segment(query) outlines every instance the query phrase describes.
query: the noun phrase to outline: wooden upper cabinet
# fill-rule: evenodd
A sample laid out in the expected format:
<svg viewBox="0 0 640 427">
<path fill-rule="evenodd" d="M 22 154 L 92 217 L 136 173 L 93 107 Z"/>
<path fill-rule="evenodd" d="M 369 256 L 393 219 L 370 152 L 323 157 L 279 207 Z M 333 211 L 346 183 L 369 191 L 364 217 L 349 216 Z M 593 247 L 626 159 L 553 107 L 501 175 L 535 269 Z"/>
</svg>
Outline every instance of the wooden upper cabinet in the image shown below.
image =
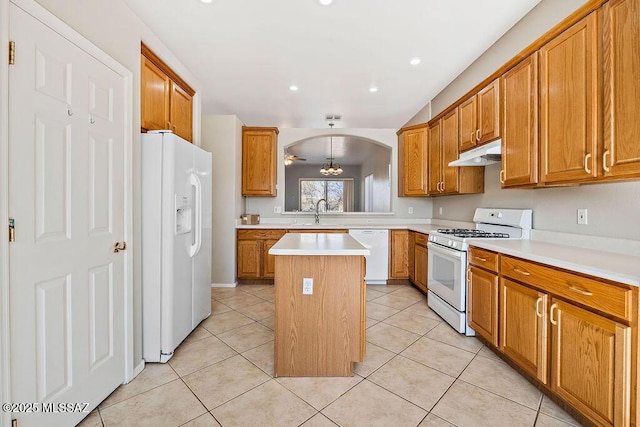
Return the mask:
<svg viewBox="0 0 640 427">
<path fill-rule="evenodd" d="M 473 96 L 459 105 L 458 109 L 460 122 L 459 129 L 460 142 L 459 147 L 460 151 L 465 151 L 475 147 L 477 142 L 477 126 L 476 128 L 477 120 L 477 96 Z"/>
<path fill-rule="evenodd" d="M 540 179 L 545 184 L 573 182 L 595 178 L 598 172 L 596 162 L 598 142 L 599 113 L 598 44 L 598 30 L 597 13 L 593 12 L 555 38 L 540 49 L 540 136 L 541 152 Z"/>
<path fill-rule="evenodd" d="M 144 56 L 141 56 L 141 127 L 147 130 L 169 129 L 169 117 L 170 113 L 169 108 L 171 81 L 167 75 L 154 64 Z"/>
<path fill-rule="evenodd" d="M 442 137 L 441 133 L 442 127 L 442 119 L 441 119 L 430 126 L 428 132 L 429 136 L 428 141 L 428 161 L 429 165 L 428 170 L 428 195 L 436 195 L 441 193 L 442 179 L 442 152 L 441 145 Z"/>
<path fill-rule="evenodd" d="M 454 109 L 442 118 L 442 172 L 443 182 L 441 186 L 441 193 L 446 194 L 455 194 L 459 192 L 459 167 L 450 167 L 449 163 L 458 159 L 459 155 L 458 122 L 458 109 Z"/>
<path fill-rule="evenodd" d="M 193 98 L 195 91 L 165 63 L 146 46 L 142 43 L 141 48 L 141 130 L 145 132 L 151 130 L 170 130 L 187 141 L 192 142 L 193 136 Z"/>
<path fill-rule="evenodd" d="M 171 86 L 170 107 L 170 123 L 172 132 L 188 141 L 192 141 L 192 109 L 193 99 L 191 95 L 179 86 L 172 82 Z"/>
<path fill-rule="evenodd" d="M 265 196 L 276 197 L 276 161 L 277 139 L 278 129 L 273 127 L 269 128 L 243 127 L 242 150 L 242 196 Z"/>
<path fill-rule="evenodd" d="M 640 2 L 636 0 L 611 0 L 604 7 L 604 45 L 603 49 L 604 63 L 604 149 L 602 155 L 602 169 L 604 177 L 640 177 L 640 144 L 637 140 L 640 136 L 640 23 Z"/>
<path fill-rule="evenodd" d="M 503 188 L 535 185 L 538 181 L 538 67 L 537 54 L 534 53 L 503 75 L 501 79 L 501 90 L 503 103 L 502 114 L 502 168 L 500 177 Z"/>
<path fill-rule="evenodd" d="M 399 196 L 427 196 L 427 171 L 428 167 L 427 158 L 427 125 L 423 124 L 401 129 L 399 136 L 399 156 L 398 160 L 399 164 Z"/>
<path fill-rule="evenodd" d="M 459 151 L 464 151 L 489 142 L 494 140 L 500 137 L 500 79 L 495 79 L 475 95 L 460 104 L 458 108 L 460 119 L 459 136 L 460 140 Z"/>
</svg>

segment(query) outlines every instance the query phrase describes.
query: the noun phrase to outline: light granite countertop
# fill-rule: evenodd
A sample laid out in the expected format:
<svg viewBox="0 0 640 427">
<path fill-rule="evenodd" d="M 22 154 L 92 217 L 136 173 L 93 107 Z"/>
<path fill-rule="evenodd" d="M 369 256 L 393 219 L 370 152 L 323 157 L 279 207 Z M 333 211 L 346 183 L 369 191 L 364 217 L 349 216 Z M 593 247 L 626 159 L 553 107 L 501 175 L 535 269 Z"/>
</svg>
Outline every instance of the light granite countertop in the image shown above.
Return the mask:
<svg viewBox="0 0 640 427">
<path fill-rule="evenodd" d="M 323 256 L 337 256 L 370 255 L 370 251 L 347 233 L 288 233 L 269 249 L 269 254 L 274 255 L 300 255 Z"/>
<path fill-rule="evenodd" d="M 640 257 L 632 255 L 609 252 L 535 240 L 492 240 L 472 239 L 469 245 L 544 264 L 598 277 L 634 286 L 640 286 Z"/>
</svg>

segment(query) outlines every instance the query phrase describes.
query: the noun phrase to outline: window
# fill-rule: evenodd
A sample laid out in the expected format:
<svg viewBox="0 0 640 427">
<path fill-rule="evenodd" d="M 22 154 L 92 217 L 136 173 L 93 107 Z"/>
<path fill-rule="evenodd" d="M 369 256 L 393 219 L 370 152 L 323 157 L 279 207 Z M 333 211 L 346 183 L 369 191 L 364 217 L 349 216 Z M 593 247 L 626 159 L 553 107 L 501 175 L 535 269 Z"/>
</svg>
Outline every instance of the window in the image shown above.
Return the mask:
<svg viewBox="0 0 640 427">
<path fill-rule="evenodd" d="M 314 179 L 300 178 L 299 183 L 300 203 L 299 210 L 303 212 L 308 212 L 315 211 L 318 200 L 323 199 L 327 201 L 326 212 L 348 212 L 353 211 L 353 179 Z"/>
</svg>

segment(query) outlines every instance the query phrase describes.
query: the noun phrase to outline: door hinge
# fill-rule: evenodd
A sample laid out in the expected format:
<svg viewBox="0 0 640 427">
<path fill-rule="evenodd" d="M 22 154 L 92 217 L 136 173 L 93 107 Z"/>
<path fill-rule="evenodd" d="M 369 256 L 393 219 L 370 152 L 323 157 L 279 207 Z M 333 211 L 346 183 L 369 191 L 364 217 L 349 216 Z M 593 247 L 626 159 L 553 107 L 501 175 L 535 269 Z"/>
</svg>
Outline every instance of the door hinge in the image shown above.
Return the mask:
<svg viewBox="0 0 640 427">
<path fill-rule="evenodd" d="M 9 222 L 8 237 L 9 242 L 15 242 L 15 222 L 13 218 L 9 218 Z"/>
<path fill-rule="evenodd" d="M 14 65 L 15 63 L 15 42 L 13 41 L 9 41 L 9 65 Z"/>
</svg>

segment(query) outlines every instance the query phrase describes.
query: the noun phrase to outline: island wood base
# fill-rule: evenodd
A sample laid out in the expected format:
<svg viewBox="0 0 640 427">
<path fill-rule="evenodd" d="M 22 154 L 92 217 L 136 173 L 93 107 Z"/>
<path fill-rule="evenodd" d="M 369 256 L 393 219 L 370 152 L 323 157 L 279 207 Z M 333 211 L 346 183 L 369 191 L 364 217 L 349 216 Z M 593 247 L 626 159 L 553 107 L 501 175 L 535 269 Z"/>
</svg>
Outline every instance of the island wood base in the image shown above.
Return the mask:
<svg viewBox="0 0 640 427">
<path fill-rule="evenodd" d="M 275 262 L 275 335 L 274 376 L 332 377 L 353 375 L 353 362 L 363 361 L 365 354 L 366 305 L 364 276 L 365 269 L 363 256 L 343 256 L 277 255 Z M 313 295 L 303 295 L 303 278 L 313 278 Z"/>
</svg>

